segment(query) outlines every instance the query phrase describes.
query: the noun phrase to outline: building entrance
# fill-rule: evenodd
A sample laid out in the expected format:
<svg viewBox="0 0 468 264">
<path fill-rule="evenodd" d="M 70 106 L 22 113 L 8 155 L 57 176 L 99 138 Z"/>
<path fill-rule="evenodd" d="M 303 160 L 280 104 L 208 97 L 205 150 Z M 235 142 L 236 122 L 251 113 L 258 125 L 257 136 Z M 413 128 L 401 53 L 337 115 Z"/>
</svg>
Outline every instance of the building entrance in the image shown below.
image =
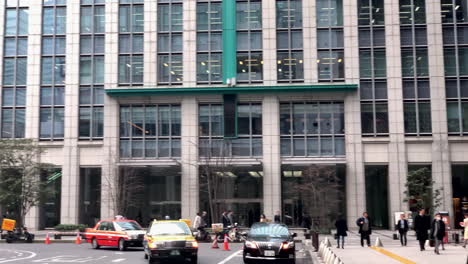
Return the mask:
<svg viewBox="0 0 468 264">
<path fill-rule="evenodd" d="M 462 227 L 458 224 L 463 221 L 463 214 L 468 212 L 468 164 L 463 165 L 452 165 L 452 179 L 453 201 L 453 208 L 455 220 L 455 227 L 460 228 Z"/>
</svg>

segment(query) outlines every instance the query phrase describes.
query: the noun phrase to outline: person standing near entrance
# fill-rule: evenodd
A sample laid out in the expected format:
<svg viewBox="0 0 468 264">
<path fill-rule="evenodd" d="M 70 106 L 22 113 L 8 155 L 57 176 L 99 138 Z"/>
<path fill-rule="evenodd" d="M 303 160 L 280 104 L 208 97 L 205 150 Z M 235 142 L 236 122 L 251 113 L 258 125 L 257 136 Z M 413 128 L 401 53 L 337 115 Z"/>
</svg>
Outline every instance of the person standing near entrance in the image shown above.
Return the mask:
<svg viewBox="0 0 468 264">
<path fill-rule="evenodd" d="M 440 213 L 437 213 L 432 223 L 431 228 L 431 233 L 430 237 L 435 240 L 435 247 L 434 252 L 439 255 L 439 247 L 442 243 L 442 249 L 443 247 L 443 241 L 445 234 L 445 224 L 441 217 Z"/>
<path fill-rule="evenodd" d="M 345 221 L 342 217 L 335 222 L 335 226 L 337 230 L 336 236 L 337 244 L 337 248 L 340 248 L 340 237 L 341 239 L 341 248 L 344 249 L 344 246 L 345 238 L 347 235 L 348 228 L 346 220 Z"/>
<path fill-rule="evenodd" d="M 429 217 L 425 215 L 425 209 L 419 209 L 419 214 L 415 217 L 414 222 L 414 229 L 416 233 L 417 237 L 418 242 L 419 241 L 420 248 L 421 252 L 425 250 L 425 242 L 428 238 L 428 231 L 430 228 L 430 221 Z"/>
<path fill-rule="evenodd" d="M 468 241 L 468 213 L 465 213 L 464 216 L 464 220 L 461 224 L 464 228 L 464 243 L 463 247 L 466 248 Z"/>
<path fill-rule="evenodd" d="M 368 248 L 369 247 L 371 246 L 370 240 L 370 236 L 372 232 L 371 221 L 369 217 L 367 212 L 364 212 L 362 217 L 359 218 L 356 222 L 356 223 L 359 228 L 359 233 L 361 236 L 361 246 L 364 247 L 364 240 L 366 240 Z"/>
<path fill-rule="evenodd" d="M 277 224 L 281 223 L 281 218 L 280 211 L 276 211 L 274 217 L 274 223 L 278 223 Z"/>
<path fill-rule="evenodd" d="M 400 235 L 400 239 L 402 247 L 407 245 L 407 234 L 409 227 L 408 222 L 405 218 L 405 214 L 401 214 L 400 217 L 400 219 L 397 224 L 396 227 Z"/>
</svg>

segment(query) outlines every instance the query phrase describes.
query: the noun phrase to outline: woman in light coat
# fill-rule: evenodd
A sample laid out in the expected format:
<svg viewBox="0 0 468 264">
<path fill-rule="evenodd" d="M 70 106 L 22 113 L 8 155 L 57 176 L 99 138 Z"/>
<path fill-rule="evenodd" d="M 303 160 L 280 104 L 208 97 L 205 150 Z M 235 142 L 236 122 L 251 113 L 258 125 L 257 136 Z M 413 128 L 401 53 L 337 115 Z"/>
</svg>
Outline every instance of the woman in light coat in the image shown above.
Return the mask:
<svg viewBox="0 0 468 264">
<path fill-rule="evenodd" d="M 465 219 L 464 220 L 461 224 L 464 228 L 464 244 L 463 246 L 465 249 L 468 242 L 468 213 L 465 213 L 464 215 Z"/>
</svg>

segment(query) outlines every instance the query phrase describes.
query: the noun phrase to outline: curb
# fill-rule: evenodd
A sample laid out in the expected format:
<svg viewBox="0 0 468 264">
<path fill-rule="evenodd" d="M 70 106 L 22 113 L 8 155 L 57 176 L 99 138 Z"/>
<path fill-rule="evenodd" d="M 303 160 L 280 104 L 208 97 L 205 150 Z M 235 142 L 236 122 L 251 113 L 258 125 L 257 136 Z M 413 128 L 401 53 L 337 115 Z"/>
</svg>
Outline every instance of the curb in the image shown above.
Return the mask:
<svg viewBox="0 0 468 264">
<path fill-rule="evenodd" d="M 0 240 L 0 244 L 38 244 L 40 243 L 45 244 L 45 240 L 34 240 L 33 243 L 19 242 L 10 243 L 6 243 L 6 241 L 2 240 Z M 73 244 L 76 242 L 73 240 L 51 240 L 51 244 Z M 84 244 L 86 244 L 86 242 L 81 243 Z"/>
</svg>

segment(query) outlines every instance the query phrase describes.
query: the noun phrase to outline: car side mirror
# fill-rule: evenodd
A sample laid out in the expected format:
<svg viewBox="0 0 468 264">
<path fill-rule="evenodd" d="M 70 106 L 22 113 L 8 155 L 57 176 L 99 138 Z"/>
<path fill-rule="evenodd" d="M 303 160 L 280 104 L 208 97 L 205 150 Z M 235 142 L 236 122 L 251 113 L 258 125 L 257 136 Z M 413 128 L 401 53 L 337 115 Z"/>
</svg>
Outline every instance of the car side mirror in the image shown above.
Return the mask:
<svg viewBox="0 0 468 264">
<path fill-rule="evenodd" d="M 297 237 L 297 233 L 293 233 L 290 235 L 294 238 Z"/>
</svg>

